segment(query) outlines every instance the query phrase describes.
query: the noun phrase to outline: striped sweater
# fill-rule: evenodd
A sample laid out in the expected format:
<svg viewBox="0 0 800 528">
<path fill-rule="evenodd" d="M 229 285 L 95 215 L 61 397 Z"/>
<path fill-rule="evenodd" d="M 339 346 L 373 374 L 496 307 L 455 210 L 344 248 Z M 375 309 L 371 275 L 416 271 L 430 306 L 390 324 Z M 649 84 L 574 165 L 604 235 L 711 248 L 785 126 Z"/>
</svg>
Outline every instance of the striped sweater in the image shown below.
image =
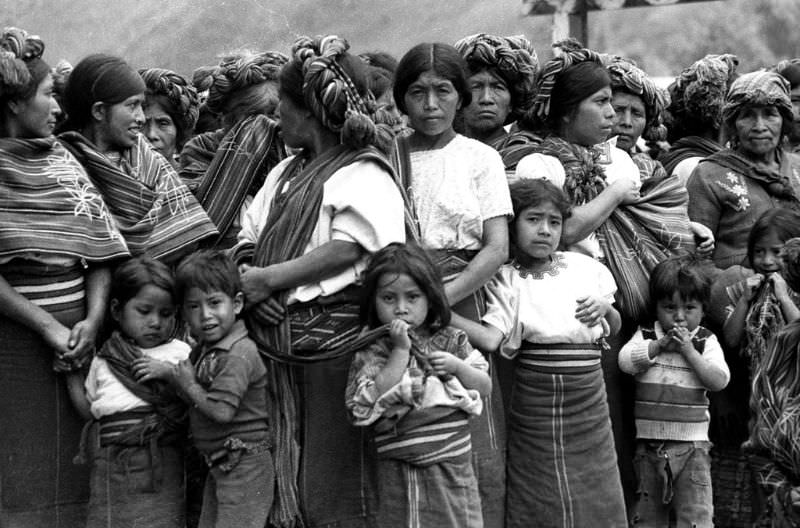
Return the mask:
<svg viewBox="0 0 800 528">
<path fill-rule="evenodd" d="M 657 321 L 652 328 L 639 328 L 635 335 L 621 350 L 618 358 L 620 369 L 636 377 L 636 391 L 635 414 L 637 438 L 682 441 L 708 441 L 709 416 L 706 389 L 692 368 L 679 352 L 662 352 L 653 359 L 649 358 L 648 349 L 650 343 L 663 337 L 664 333 Z M 729 379 L 729 372 L 721 346 L 712 332 L 701 326 L 692 332 L 692 340 L 696 349 L 704 358 L 723 370 Z"/>
</svg>

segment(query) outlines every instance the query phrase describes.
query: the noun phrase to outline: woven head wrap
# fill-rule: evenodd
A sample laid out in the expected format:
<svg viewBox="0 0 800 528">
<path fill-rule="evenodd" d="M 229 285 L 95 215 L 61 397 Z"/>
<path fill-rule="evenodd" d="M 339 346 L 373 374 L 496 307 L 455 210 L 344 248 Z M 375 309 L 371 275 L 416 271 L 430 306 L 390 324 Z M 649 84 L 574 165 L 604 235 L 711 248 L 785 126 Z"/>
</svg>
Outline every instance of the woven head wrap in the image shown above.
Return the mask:
<svg viewBox="0 0 800 528">
<path fill-rule="evenodd" d="M 765 71 L 757 71 L 740 76 L 731 85 L 722 108 L 722 118 L 725 125 L 732 130 L 733 124 L 740 110 L 748 106 L 776 106 L 784 120 L 783 127 L 785 132 L 793 120 L 793 111 L 789 93 L 790 89 L 788 81 L 777 73 Z"/>
<path fill-rule="evenodd" d="M 545 64 L 540 73 L 536 83 L 536 93 L 532 107 L 526 117 L 531 121 L 539 120 L 544 123 L 551 114 L 551 105 L 553 94 L 553 88 L 561 74 L 570 67 L 583 62 L 594 62 L 600 65 L 604 64 L 598 52 L 582 47 L 575 39 L 567 39 L 553 44 L 554 51 L 557 55 Z"/>
<path fill-rule="evenodd" d="M 360 94 L 353 80 L 339 62 L 350 46 L 346 40 L 334 35 L 314 37 L 301 37 L 296 40 L 292 48 L 293 60 L 300 64 L 303 76 L 303 99 L 307 107 L 327 129 L 340 134 L 342 142 L 354 148 L 362 148 L 372 144 L 386 150 L 391 139 L 391 133 L 388 125 L 378 125 L 374 119 L 376 105 L 372 96 L 367 90 L 364 96 Z"/>
<path fill-rule="evenodd" d="M 160 96 L 166 98 L 170 107 L 165 109 L 179 130 L 178 144 L 182 144 L 185 139 L 191 132 L 199 116 L 199 101 L 196 89 L 182 76 L 169 70 L 156 68 L 140 69 L 139 72 L 146 85 L 145 95 Z"/>
<path fill-rule="evenodd" d="M 502 37 L 480 33 L 462 39 L 455 43 L 455 47 L 467 62 L 472 73 L 485 69 L 493 70 L 505 83 L 511 94 L 511 113 L 506 121 L 510 122 L 520 117 L 534 102 L 536 76 L 539 66 L 537 55 L 530 41 L 521 35 L 516 36 Z"/>
<path fill-rule="evenodd" d="M 211 111 L 218 114 L 222 114 L 229 111 L 234 94 L 244 89 L 270 81 L 277 82 L 279 72 L 282 66 L 288 62 L 288 58 L 282 53 L 271 51 L 260 53 L 246 51 L 224 57 L 211 74 L 210 80 L 201 73 L 196 75 L 199 85 L 197 89 L 201 91 L 206 89 L 205 82 L 209 91 L 206 101 L 206 104 Z"/>
<path fill-rule="evenodd" d="M 646 113 L 646 123 L 643 135 L 646 140 L 657 141 L 666 140 L 666 128 L 662 123 L 662 113 L 669 103 L 669 94 L 657 86 L 647 74 L 630 61 L 619 57 L 612 57 L 607 64 L 607 69 L 611 78 L 612 90 L 621 90 L 631 93 L 640 97 L 644 104 Z"/>
<path fill-rule="evenodd" d="M 0 38 L 0 97 L 5 98 L 17 97 L 26 98 L 33 94 L 39 84 L 50 72 L 50 68 L 41 58 L 45 47 L 43 41 L 37 36 L 30 35 L 22 29 L 11 27 L 5 27 Z"/>
<path fill-rule="evenodd" d="M 706 127 L 717 129 L 722 125 L 721 107 L 730 84 L 736 76 L 736 70 L 739 61 L 735 55 L 725 54 L 721 55 L 708 55 L 692 64 L 689 68 L 684 69 L 679 76 L 669 88 L 671 102 L 664 117 L 668 129 L 677 128 L 683 120 L 699 122 Z"/>
</svg>

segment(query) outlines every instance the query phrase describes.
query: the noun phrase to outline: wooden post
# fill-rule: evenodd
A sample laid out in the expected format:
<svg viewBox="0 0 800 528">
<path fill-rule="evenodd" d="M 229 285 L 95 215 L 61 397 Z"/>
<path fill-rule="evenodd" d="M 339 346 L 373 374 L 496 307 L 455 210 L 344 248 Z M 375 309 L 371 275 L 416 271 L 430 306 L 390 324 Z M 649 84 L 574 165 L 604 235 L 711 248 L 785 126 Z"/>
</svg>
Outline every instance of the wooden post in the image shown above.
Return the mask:
<svg viewBox="0 0 800 528">
<path fill-rule="evenodd" d="M 581 2 L 579 9 L 575 12 L 569 15 L 569 36 L 574 38 L 581 42 L 582 46 L 589 47 L 588 18 L 588 12 L 586 9 L 585 2 Z"/>
</svg>

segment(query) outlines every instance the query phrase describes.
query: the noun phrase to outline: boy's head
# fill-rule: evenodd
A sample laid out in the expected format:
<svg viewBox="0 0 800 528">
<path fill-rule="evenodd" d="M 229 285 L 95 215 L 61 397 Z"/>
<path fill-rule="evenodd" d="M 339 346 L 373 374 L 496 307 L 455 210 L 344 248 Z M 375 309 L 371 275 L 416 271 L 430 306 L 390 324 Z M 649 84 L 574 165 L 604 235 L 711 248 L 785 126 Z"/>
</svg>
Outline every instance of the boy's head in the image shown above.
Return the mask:
<svg viewBox="0 0 800 528">
<path fill-rule="evenodd" d="M 229 334 L 244 304 L 239 273 L 235 264 L 224 254 L 218 251 L 204 250 L 195 253 L 185 258 L 178 267 L 176 273 L 176 282 L 178 297 L 182 306 L 184 316 L 195 339 L 207 345 L 215 344 Z"/>
<path fill-rule="evenodd" d="M 689 331 L 693 331 L 701 324 L 710 296 L 711 281 L 706 266 L 697 257 L 690 255 L 682 255 L 669 258 L 659 264 L 653 269 L 650 279 L 650 299 L 656 319 L 660 324 L 663 330 L 667 331 L 677 326 L 686 327 Z"/>
</svg>

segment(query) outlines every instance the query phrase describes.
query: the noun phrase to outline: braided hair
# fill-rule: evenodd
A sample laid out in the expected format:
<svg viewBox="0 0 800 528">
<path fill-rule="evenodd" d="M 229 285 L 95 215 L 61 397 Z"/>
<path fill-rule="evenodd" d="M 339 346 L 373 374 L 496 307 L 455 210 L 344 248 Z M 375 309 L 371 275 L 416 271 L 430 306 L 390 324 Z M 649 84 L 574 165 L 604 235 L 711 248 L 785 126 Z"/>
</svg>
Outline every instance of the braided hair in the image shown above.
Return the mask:
<svg viewBox="0 0 800 528">
<path fill-rule="evenodd" d="M 184 77 L 172 71 L 158 68 L 140 69 L 139 73 L 146 84 L 145 96 L 156 98 L 176 126 L 177 136 L 175 141 L 179 150 L 191 134 L 199 115 L 199 99 L 195 87 Z"/>
<path fill-rule="evenodd" d="M 43 42 L 38 36 L 30 35 L 24 30 L 13 27 L 5 27 L 0 36 L 0 100 L 21 99 L 27 99 L 34 94 L 39 84 L 50 72 L 49 66 L 41 58 L 45 47 Z"/>
</svg>

